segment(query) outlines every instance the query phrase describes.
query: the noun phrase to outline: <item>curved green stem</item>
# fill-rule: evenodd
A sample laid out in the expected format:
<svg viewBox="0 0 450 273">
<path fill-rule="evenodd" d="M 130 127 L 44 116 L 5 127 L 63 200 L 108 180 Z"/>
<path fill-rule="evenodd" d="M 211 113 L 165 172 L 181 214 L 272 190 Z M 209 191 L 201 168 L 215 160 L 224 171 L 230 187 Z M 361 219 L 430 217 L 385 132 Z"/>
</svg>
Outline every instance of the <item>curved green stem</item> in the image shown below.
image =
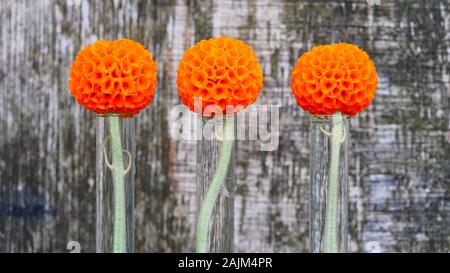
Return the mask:
<svg viewBox="0 0 450 273">
<path fill-rule="evenodd" d="M 325 229 L 323 251 L 327 253 L 334 253 L 339 252 L 338 245 L 338 231 L 337 227 L 338 223 L 339 203 L 338 204 L 339 194 L 339 180 L 338 182 L 340 148 L 343 138 L 344 131 L 342 114 L 339 112 L 332 115 L 331 144 L 331 152 L 329 172 L 329 180 L 328 187 L 326 208 Z"/>
<path fill-rule="evenodd" d="M 113 253 L 122 253 L 126 252 L 126 229 L 125 198 L 125 188 L 124 179 L 125 171 L 124 171 L 122 147 L 120 129 L 120 121 L 119 116 L 109 116 L 112 152 L 112 167 L 114 186 L 113 185 L 114 199 L 114 214 L 113 237 Z"/>
<path fill-rule="evenodd" d="M 196 234 L 196 252 L 203 253 L 207 252 L 208 230 L 210 219 L 217 200 L 220 192 L 220 189 L 224 182 L 229 166 L 234 140 L 234 117 L 226 117 L 223 122 L 224 124 L 224 135 L 215 174 L 204 199 L 200 209 L 197 221 Z"/>
</svg>

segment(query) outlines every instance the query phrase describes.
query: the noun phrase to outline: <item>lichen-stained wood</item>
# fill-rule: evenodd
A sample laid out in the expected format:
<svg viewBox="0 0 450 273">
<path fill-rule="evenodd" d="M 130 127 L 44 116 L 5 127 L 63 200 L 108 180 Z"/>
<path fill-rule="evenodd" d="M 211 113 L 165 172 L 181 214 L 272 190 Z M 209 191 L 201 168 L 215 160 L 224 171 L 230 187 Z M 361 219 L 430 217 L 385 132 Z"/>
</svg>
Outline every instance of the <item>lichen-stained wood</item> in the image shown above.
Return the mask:
<svg viewBox="0 0 450 273">
<path fill-rule="evenodd" d="M 177 65 L 185 50 L 201 39 L 223 34 L 242 39 L 253 47 L 263 65 L 265 85 L 257 103 L 280 106 L 281 129 L 278 149 L 272 152 L 260 152 L 258 142 L 238 141 L 236 149 L 237 194 L 236 199 L 236 251 L 253 252 L 270 251 L 287 252 L 308 250 L 309 145 L 307 116 L 297 105 L 290 91 L 290 71 L 298 56 L 316 44 L 343 41 L 355 43 L 368 51 L 375 61 L 380 81 L 374 105 L 351 121 L 350 182 L 350 251 L 368 251 L 379 244 L 381 251 L 449 252 L 450 239 L 450 115 L 449 38 L 450 4 L 444 0 L 381 0 L 381 5 L 369 5 L 365 0 L 296 1 L 251 0 L 94 1 L 83 0 L 51 1 L 0 0 L 0 252 L 65 252 L 68 241 L 80 241 L 82 251 L 95 251 L 95 116 L 80 107 L 70 95 L 67 85 L 69 67 L 80 48 L 98 39 L 131 38 L 145 45 L 152 53 L 158 64 L 158 86 L 153 104 L 136 118 L 136 251 L 156 252 L 193 251 L 195 215 L 195 141 L 178 141 L 170 136 L 170 110 L 179 103 L 175 82 Z"/>
</svg>

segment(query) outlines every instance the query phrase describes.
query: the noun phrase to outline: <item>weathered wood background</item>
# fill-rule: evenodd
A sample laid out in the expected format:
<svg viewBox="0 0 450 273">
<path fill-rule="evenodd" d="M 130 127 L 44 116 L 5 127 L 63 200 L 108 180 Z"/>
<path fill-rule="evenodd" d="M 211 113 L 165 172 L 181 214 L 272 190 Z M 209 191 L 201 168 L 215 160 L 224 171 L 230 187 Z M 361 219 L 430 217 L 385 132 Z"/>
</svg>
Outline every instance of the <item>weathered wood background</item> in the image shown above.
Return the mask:
<svg viewBox="0 0 450 273">
<path fill-rule="evenodd" d="M 274 152 L 260 152 L 254 142 L 240 142 L 237 147 L 236 250 L 244 252 L 300 252 L 308 250 L 308 117 L 296 104 L 289 87 L 291 67 L 300 54 L 315 44 L 345 41 L 356 43 L 368 51 L 376 63 L 380 82 L 375 101 L 369 109 L 351 121 L 350 186 L 350 247 L 352 251 L 368 251 L 379 242 L 382 251 L 448 252 L 450 248 L 450 116 L 449 42 L 450 6 L 448 0 L 381 0 L 381 5 L 369 6 L 365 0 L 280 1 L 270 0 L 246 1 L 241 0 L 103 1 L 72 0 L 66 1 L 26 1 L 0 0 L 0 252 L 64 252 L 68 241 L 79 240 L 83 251 L 95 251 L 95 116 L 81 108 L 69 94 L 67 85 L 69 66 L 77 52 L 84 46 L 98 39 L 132 38 L 144 44 L 153 54 L 159 66 L 159 82 L 155 99 L 151 107 L 139 114 L 137 128 L 136 226 L 136 250 L 148 252 L 192 251 L 195 208 L 195 142 L 175 141 L 169 134 L 168 114 L 172 106 L 179 104 L 175 83 L 176 69 L 183 52 L 197 41 L 214 36 L 228 35 L 243 39 L 253 46 L 263 66 L 266 83 L 258 103 L 280 105 L 281 125 L 280 147 Z"/>
</svg>

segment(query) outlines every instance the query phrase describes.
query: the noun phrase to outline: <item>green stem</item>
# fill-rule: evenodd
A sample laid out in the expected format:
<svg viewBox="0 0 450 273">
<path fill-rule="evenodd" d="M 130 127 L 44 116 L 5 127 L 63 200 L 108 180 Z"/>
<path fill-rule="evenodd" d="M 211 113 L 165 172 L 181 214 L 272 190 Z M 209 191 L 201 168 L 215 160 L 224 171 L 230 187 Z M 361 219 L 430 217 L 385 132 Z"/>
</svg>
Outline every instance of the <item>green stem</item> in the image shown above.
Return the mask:
<svg viewBox="0 0 450 273">
<path fill-rule="evenodd" d="M 337 229 L 339 209 L 339 204 L 338 200 L 339 196 L 339 183 L 338 179 L 339 167 L 339 162 L 340 148 L 342 141 L 344 131 L 342 114 L 340 112 L 333 114 L 332 120 L 331 143 L 331 152 L 329 174 L 329 179 L 327 196 L 325 224 L 324 245 L 324 253 L 334 253 L 339 252 L 338 243 L 338 229 Z"/>
<path fill-rule="evenodd" d="M 109 117 L 112 151 L 112 158 L 114 189 L 113 187 L 114 199 L 114 214 L 113 237 L 113 253 L 122 253 L 126 252 L 126 231 L 125 196 L 124 171 L 123 159 L 123 155 L 120 130 L 120 121 L 119 116 L 114 115 Z"/>
<path fill-rule="evenodd" d="M 227 117 L 223 119 L 224 127 L 224 135 L 215 174 L 204 199 L 200 209 L 197 221 L 196 234 L 196 252 L 203 253 L 207 252 L 208 229 L 211 216 L 220 192 L 220 189 L 224 182 L 229 166 L 234 140 L 234 117 Z"/>
</svg>

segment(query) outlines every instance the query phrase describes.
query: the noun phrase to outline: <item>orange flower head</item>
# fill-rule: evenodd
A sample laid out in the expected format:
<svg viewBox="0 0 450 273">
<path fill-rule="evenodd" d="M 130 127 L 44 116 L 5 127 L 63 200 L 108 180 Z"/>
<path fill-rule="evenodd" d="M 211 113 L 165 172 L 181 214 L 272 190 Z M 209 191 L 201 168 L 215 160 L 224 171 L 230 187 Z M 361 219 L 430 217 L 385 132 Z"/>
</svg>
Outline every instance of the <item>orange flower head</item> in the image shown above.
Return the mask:
<svg viewBox="0 0 450 273">
<path fill-rule="evenodd" d="M 232 106 L 234 113 L 246 107 L 255 101 L 263 86 L 263 80 L 262 69 L 254 52 L 250 46 L 239 40 L 227 37 L 219 37 L 201 41 L 187 51 L 184 55 L 179 65 L 177 73 L 177 84 L 182 102 L 192 110 L 201 114 L 207 116 L 205 108 L 211 105 L 215 107 L 214 113 L 229 113 L 228 107 Z"/>
<path fill-rule="evenodd" d="M 157 67 L 155 62 L 152 57 L 151 53 L 140 44 L 131 40 L 125 39 L 120 40 L 110 41 L 101 40 L 82 49 L 78 54 L 70 69 L 70 73 L 69 88 L 72 94 L 79 103 L 87 109 L 99 114 L 115 113 L 125 117 L 134 115 L 150 104 L 154 96 L 154 92 L 157 82 Z"/>
<path fill-rule="evenodd" d="M 291 85 L 292 91 L 299 105 L 309 113 L 315 115 L 329 115 L 339 112 L 351 116 L 355 115 L 368 107 L 374 98 L 378 80 L 375 67 L 373 63 L 366 52 L 354 45 L 346 43 L 340 43 L 333 45 L 320 45 L 305 53 L 299 58 L 292 71 L 292 78 Z"/>
</svg>

